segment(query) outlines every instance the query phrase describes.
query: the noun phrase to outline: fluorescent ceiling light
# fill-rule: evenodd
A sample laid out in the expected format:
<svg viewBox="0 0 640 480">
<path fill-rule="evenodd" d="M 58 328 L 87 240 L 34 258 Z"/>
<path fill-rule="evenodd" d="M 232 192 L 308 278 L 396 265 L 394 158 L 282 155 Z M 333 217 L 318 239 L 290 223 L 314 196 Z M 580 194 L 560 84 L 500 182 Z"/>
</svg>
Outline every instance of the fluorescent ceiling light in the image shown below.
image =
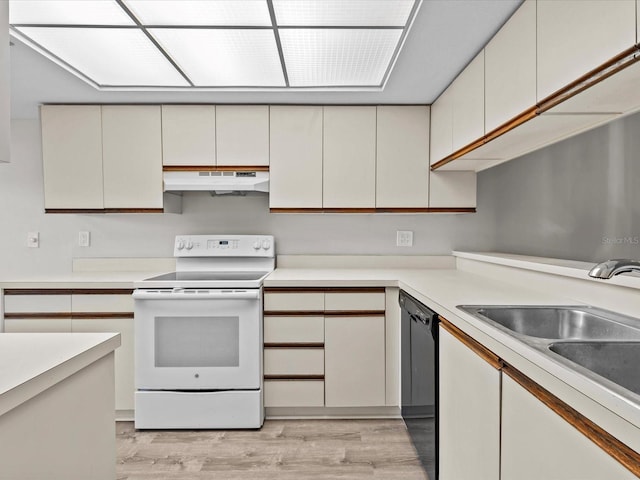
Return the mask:
<svg viewBox="0 0 640 480">
<path fill-rule="evenodd" d="M 58 28 L 23 27 L 16 29 L 21 33 L 79 71 L 97 84 L 105 86 L 110 85 L 188 86 L 188 83 L 145 35 L 141 30 L 117 28 Z"/>
<path fill-rule="evenodd" d="M 143 24 L 156 26 L 160 25 L 175 26 L 179 25 L 200 26 L 268 26 L 272 25 L 266 0 L 219 0 L 213 1 L 191 0 L 125 0 L 124 3 Z"/>
<path fill-rule="evenodd" d="M 273 30 L 175 29 L 162 28 L 149 30 L 179 65 L 196 86 L 285 86 L 285 83 Z"/>
<path fill-rule="evenodd" d="M 303 1 L 281 0 L 272 0 L 278 25 L 283 26 L 388 26 L 405 27 L 414 4 L 414 0 L 307 0 Z"/>
<path fill-rule="evenodd" d="M 401 35 L 402 30 L 335 29 L 282 29 L 280 35 L 290 85 L 296 87 L 319 86 L 376 86 L 381 84 Z"/>
<path fill-rule="evenodd" d="M 10 7 L 10 24 L 14 25 L 18 24 L 79 25 L 114 25 L 121 26 L 136 25 L 126 12 L 113 0 L 11 0 Z"/>
</svg>

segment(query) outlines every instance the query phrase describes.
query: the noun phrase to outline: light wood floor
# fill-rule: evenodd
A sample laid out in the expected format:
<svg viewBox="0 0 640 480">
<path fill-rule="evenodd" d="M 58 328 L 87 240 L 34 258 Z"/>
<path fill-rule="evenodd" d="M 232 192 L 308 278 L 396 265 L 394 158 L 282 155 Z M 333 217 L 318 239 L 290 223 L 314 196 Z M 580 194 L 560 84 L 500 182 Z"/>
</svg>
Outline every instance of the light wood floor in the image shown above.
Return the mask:
<svg viewBox="0 0 640 480">
<path fill-rule="evenodd" d="M 347 480 L 376 479 L 428 480 L 401 420 L 270 420 L 259 431 L 136 431 L 131 422 L 117 422 L 117 480 L 191 480 L 214 479 L 234 480 L 238 479 L 259 480 L 270 479 L 289 480 L 320 479 L 343 479 Z"/>
</svg>

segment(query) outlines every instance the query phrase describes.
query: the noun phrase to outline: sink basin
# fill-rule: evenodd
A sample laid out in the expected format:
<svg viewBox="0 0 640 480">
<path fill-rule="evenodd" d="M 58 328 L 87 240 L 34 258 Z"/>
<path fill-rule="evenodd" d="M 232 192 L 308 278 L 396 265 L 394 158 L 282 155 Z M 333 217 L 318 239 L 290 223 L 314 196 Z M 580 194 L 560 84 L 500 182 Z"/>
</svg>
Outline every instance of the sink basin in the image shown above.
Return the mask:
<svg viewBox="0 0 640 480">
<path fill-rule="evenodd" d="M 640 342 L 558 342 L 550 345 L 549 350 L 585 368 L 590 371 L 607 379 L 635 393 L 640 395 L 640 356 Z"/>
<path fill-rule="evenodd" d="M 460 308 L 481 319 L 487 319 L 515 333 L 531 337 L 551 339 L 602 340 L 606 339 L 619 340 L 640 340 L 640 324 L 631 326 L 626 324 L 614 312 L 608 312 L 590 307 L 584 307 L 510 306 L 462 306 Z"/>
</svg>

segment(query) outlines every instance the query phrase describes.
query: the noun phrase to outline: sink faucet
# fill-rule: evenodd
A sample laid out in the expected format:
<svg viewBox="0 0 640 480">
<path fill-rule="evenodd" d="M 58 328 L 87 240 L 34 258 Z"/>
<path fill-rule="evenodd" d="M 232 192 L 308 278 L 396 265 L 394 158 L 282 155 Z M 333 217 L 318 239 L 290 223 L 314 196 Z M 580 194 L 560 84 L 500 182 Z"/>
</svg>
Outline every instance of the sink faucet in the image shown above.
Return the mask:
<svg viewBox="0 0 640 480">
<path fill-rule="evenodd" d="M 640 273 L 640 262 L 627 259 L 612 259 L 595 265 L 589 272 L 590 277 L 602 279 L 609 279 L 615 275 L 622 273 L 635 271 Z"/>
</svg>

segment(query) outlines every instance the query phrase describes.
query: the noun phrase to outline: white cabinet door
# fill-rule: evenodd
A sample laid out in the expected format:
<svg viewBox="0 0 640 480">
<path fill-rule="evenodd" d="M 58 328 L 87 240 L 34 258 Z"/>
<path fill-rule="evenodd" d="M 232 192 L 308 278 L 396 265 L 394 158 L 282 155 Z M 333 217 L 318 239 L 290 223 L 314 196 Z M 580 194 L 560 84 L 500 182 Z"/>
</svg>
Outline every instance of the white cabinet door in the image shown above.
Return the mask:
<svg viewBox="0 0 640 480">
<path fill-rule="evenodd" d="M 97 332 L 120 333 L 121 337 L 121 346 L 115 350 L 115 406 L 116 410 L 134 410 L 134 395 L 135 391 L 134 374 L 134 322 L 133 318 L 85 319 L 79 319 L 75 318 L 71 320 L 71 332 Z"/>
<path fill-rule="evenodd" d="M 212 166 L 216 164 L 216 107 L 211 105 L 162 105 L 162 145 L 163 165 L 172 166 Z"/>
<path fill-rule="evenodd" d="M 501 373 L 440 326 L 439 348 L 439 480 L 495 480 L 500 478 L 500 387 Z M 535 459 L 541 458 L 538 454 Z"/>
<path fill-rule="evenodd" d="M 469 64 L 456 79 L 451 86 L 453 99 L 452 114 L 452 147 L 455 151 L 483 137 L 485 133 L 484 92 L 484 49 Z"/>
<path fill-rule="evenodd" d="M 325 320 L 325 406 L 333 407 L 385 406 L 385 320 L 383 316 L 373 317 L 339 317 L 327 316 Z"/>
<path fill-rule="evenodd" d="M 322 163 L 323 157 L 322 146 L 323 108 L 319 106 L 271 106 L 270 111 L 270 190 L 269 199 L 271 208 L 322 208 Z"/>
<path fill-rule="evenodd" d="M 102 106 L 104 194 L 104 208 L 163 208 L 162 153 L 161 126 L 161 106 Z"/>
<path fill-rule="evenodd" d="M 323 208 L 374 208 L 376 191 L 376 107 L 360 106 L 332 106 L 324 108 L 323 151 Z"/>
<path fill-rule="evenodd" d="M 45 208 L 50 209 L 80 208 L 87 209 L 103 209 L 103 171 L 102 146 L 101 107 L 97 105 L 75 106 L 45 106 L 41 106 L 41 117 L 44 183 Z"/>
<path fill-rule="evenodd" d="M 486 132 L 493 130 L 536 104 L 536 0 L 526 0 L 485 48 L 485 124 Z"/>
<path fill-rule="evenodd" d="M 428 207 L 429 197 L 429 106 L 378 106 L 377 111 L 377 152 L 376 175 L 376 208 L 415 208 Z"/>
<path fill-rule="evenodd" d="M 571 479 L 590 480 L 615 479 L 615 480 L 632 479 L 638 478 L 598 447 L 580 432 L 509 377 L 503 374 L 502 389 L 502 435 L 501 480 L 567 480 Z"/>
<path fill-rule="evenodd" d="M 573 0 L 538 1 L 537 10 L 537 99 L 540 101 L 585 74 L 592 70 L 636 43 L 636 0 L 594 0 L 578 2 Z"/>
<path fill-rule="evenodd" d="M 221 166 L 264 166 L 269 165 L 269 106 L 235 105 L 216 106 L 216 120 L 217 164 Z"/>
<path fill-rule="evenodd" d="M 430 172 L 430 186 L 429 190 L 430 200 L 430 208 L 476 208 L 476 173 L 472 171 L 438 171 Z"/>
<path fill-rule="evenodd" d="M 452 143 L 452 131 L 453 99 L 451 86 L 445 90 L 431 106 L 430 145 L 430 160 L 431 164 L 438 162 L 453 152 Z"/>
</svg>

